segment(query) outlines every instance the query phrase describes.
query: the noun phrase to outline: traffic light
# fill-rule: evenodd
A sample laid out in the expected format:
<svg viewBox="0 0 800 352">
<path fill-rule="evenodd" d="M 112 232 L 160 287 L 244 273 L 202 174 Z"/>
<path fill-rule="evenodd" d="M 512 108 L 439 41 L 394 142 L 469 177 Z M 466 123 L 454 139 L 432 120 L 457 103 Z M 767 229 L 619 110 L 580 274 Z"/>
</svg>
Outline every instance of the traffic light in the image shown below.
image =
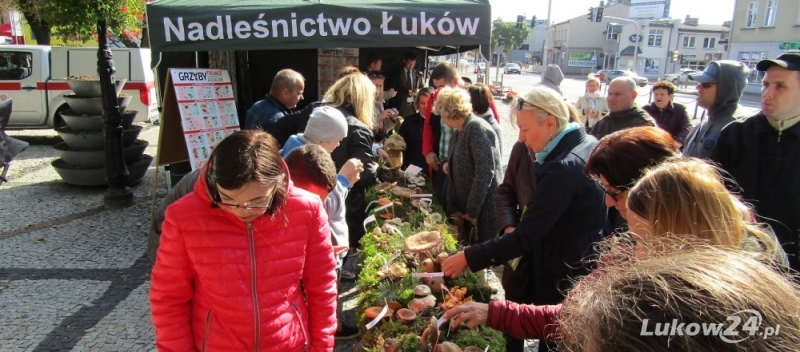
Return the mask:
<svg viewBox="0 0 800 352">
<path fill-rule="evenodd" d="M 679 61 L 682 65 L 683 62 L 684 64 L 685 56 L 684 54 L 680 54 L 679 57 Z"/>
<path fill-rule="evenodd" d="M 501 36 L 500 38 L 499 36 L 498 43 L 501 47 L 502 46 L 505 44 L 505 39 Z"/>
<path fill-rule="evenodd" d="M 523 25 L 524 17 L 525 16 L 519 15 L 517 16 L 516 29 L 521 29 Z"/>
<path fill-rule="evenodd" d="M 675 51 L 673 52 L 672 53 L 672 61 L 674 62 L 678 62 L 682 59 L 682 55 L 680 55 L 679 51 Z"/>
<path fill-rule="evenodd" d="M 588 12 L 588 16 L 587 17 L 590 22 L 594 21 L 595 18 L 594 13 L 594 8 L 590 7 Z"/>
<path fill-rule="evenodd" d="M 537 16 L 533 16 L 531 20 L 530 27 L 533 28 L 535 27 L 536 17 Z"/>
<path fill-rule="evenodd" d="M 598 7 L 596 11 L 596 15 L 595 22 L 602 22 L 604 9 L 603 7 Z"/>
</svg>

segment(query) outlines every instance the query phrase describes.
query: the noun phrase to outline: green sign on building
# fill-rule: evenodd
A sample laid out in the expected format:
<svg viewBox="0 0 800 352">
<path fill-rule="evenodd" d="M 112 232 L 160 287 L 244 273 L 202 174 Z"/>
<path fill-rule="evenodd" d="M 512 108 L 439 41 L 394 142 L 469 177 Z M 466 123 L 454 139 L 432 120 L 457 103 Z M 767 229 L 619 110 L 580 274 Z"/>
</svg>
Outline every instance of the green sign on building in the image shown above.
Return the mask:
<svg viewBox="0 0 800 352">
<path fill-rule="evenodd" d="M 800 48 L 800 42 L 784 42 L 779 44 L 779 46 L 781 50 L 799 50 Z"/>
</svg>

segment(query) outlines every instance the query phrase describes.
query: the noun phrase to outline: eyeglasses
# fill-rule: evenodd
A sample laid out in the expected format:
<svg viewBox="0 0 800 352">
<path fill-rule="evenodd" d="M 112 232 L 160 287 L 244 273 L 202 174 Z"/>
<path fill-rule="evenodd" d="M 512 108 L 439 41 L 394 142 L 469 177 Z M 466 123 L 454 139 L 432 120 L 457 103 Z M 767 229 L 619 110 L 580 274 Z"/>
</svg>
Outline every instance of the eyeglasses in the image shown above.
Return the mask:
<svg viewBox="0 0 800 352">
<path fill-rule="evenodd" d="M 249 202 L 247 202 L 242 205 L 225 203 L 220 200 L 220 195 L 216 186 L 216 182 L 212 182 L 211 176 L 209 174 L 209 185 L 213 185 L 212 188 L 214 194 L 212 204 L 230 212 L 234 212 L 240 209 L 244 209 L 250 213 L 257 214 L 262 214 L 271 208 L 277 191 L 277 187 L 284 178 L 286 174 L 281 174 L 274 182 L 272 186 L 271 196 L 267 197 L 265 196 Z"/>
<path fill-rule="evenodd" d="M 712 87 L 713 86 L 717 85 L 717 83 L 709 82 L 702 82 L 704 83 L 699 83 L 698 85 L 705 89 L 708 89 Z"/>
<path fill-rule="evenodd" d="M 234 212 L 240 209 L 244 209 L 249 212 L 255 214 L 263 213 L 269 209 L 272 205 L 275 195 L 273 190 L 273 194 L 270 198 L 262 197 L 261 199 L 250 202 L 247 202 L 242 205 L 234 204 L 230 204 L 218 201 L 213 202 L 221 208 L 230 212 Z"/>
<path fill-rule="evenodd" d="M 626 191 L 627 190 L 617 191 L 613 191 L 609 189 L 604 185 L 602 184 L 600 180 L 596 180 L 597 183 L 604 192 L 605 194 L 609 196 L 616 201 L 618 196 Z"/>
</svg>

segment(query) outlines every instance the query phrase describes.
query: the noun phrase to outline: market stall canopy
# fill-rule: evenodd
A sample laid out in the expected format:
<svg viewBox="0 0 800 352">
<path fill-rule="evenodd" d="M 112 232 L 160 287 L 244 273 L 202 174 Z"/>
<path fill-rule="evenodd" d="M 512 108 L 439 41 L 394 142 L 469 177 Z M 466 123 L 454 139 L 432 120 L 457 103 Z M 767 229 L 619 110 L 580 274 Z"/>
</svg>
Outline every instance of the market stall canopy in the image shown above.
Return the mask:
<svg viewBox="0 0 800 352">
<path fill-rule="evenodd" d="M 154 51 L 171 52 L 181 51 L 307 49 L 316 48 L 443 47 L 487 45 L 490 41 L 491 12 L 488 0 L 287 0 L 239 0 L 231 3 L 215 0 L 157 0 L 146 5 L 151 47 Z"/>
</svg>

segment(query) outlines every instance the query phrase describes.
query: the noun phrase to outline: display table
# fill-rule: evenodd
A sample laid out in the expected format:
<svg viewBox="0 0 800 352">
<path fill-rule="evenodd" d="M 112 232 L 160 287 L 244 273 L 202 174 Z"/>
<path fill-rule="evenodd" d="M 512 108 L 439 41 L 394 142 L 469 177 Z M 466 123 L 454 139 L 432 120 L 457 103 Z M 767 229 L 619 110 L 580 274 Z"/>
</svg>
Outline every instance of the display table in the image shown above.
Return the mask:
<svg viewBox="0 0 800 352">
<path fill-rule="evenodd" d="M 434 342 L 439 344 L 439 351 L 456 351 L 505 351 L 505 342 L 502 333 L 486 327 L 471 329 L 461 327 L 448 333 L 450 323 L 446 322 L 437 329 L 436 324 L 446 310 L 468 301 L 488 302 L 492 294 L 488 288 L 479 286 L 478 274 L 466 272 L 456 279 L 443 278 L 440 264 L 448 255 L 456 253 L 460 249 L 453 234 L 455 227 L 447 224 L 442 206 L 432 195 L 431 181 L 425 177 L 406 175 L 397 182 L 380 184 L 367 191 L 368 216 L 365 226 L 367 231 L 361 242 L 362 267 L 357 283 L 360 294 L 356 313 L 364 347 L 369 351 L 433 351 Z"/>
</svg>

